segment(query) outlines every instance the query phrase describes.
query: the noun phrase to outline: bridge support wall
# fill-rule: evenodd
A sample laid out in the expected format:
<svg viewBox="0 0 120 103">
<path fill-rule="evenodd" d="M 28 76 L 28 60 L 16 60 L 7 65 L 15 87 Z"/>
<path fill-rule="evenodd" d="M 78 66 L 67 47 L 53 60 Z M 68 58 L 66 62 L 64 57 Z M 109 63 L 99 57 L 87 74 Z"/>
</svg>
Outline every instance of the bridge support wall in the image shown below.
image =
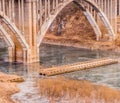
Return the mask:
<svg viewBox="0 0 120 103">
<path fill-rule="evenodd" d="M 25 11 L 24 9 L 25 13 L 25 18 L 24 16 L 25 22 L 24 20 L 25 24 L 24 22 L 25 29 L 24 32 L 24 36 L 29 46 L 29 50 L 26 55 L 28 56 L 27 60 L 25 61 L 28 63 L 34 62 L 38 62 L 39 60 L 39 47 L 37 47 L 37 40 L 36 42 L 37 38 L 37 4 L 36 0 L 26 0 L 25 5 Z"/>
</svg>

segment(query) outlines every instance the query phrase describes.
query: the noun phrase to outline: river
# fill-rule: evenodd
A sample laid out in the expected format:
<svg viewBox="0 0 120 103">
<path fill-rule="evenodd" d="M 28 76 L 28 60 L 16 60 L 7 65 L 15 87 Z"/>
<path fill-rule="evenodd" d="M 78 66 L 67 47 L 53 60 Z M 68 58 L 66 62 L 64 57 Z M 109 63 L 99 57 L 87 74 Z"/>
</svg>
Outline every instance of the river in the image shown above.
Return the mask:
<svg viewBox="0 0 120 103">
<path fill-rule="evenodd" d="M 49 103 L 49 101 L 44 97 L 40 97 L 37 89 L 34 84 L 35 80 L 35 79 L 39 77 L 38 72 L 38 71 L 40 68 L 44 68 L 61 65 L 78 62 L 82 61 L 91 60 L 96 58 L 109 57 L 116 58 L 120 57 L 120 54 L 118 53 L 110 52 L 106 52 L 95 50 L 82 49 L 71 47 L 59 46 L 44 44 L 42 44 L 40 48 L 40 62 L 27 65 L 23 65 L 22 63 L 14 63 L 12 64 L 7 62 L 8 60 L 8 56 L 7 49 L 5 48 L 0 48 L 0 71 L 3 72 L 10 74 L 16 74 L 22 76 L 26 79 L 26 82 L 22 83 L 18 85 L 21 90 L 20 93 L 14 94 L 12 97 L 12 98 L 15 102 L 16 103 Z M 120 64 L 112 64 L 114 65 L 110 65 L 96 68 L 92 69 L 79 71 L 65 74 L 62 74 L 62 76 L 71 78 L 79 80 L 83 79 L 85 80 L 89 80 L 95 83 L 100 84 L 107 85 L 113 88 L 115 88 L 120 89 Z"/>
</svg>

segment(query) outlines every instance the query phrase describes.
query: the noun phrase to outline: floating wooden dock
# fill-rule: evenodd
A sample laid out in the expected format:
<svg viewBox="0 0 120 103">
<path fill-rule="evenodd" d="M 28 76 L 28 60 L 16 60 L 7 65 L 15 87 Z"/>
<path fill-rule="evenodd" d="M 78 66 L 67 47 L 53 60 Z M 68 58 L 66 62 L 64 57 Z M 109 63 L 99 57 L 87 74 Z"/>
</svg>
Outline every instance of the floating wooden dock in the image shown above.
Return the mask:
<svg viewBox="0 0 120 103">
<path fill-rule="evenodd" d="M 72 72 L 82 70 L 93 68 L 102 66 L 107 65 L 118 63 L 118 60 L 116 59 L 106 58 L 102 58 L 100 59 L 96 59 L 88 61 L 75 63 L 61 66 L 55 67 L 44 69 L 40 69 L 40 70 L 39 74 L 42 75 L 47 76 L 51 76 L 61 74 Z"/>
</svg>

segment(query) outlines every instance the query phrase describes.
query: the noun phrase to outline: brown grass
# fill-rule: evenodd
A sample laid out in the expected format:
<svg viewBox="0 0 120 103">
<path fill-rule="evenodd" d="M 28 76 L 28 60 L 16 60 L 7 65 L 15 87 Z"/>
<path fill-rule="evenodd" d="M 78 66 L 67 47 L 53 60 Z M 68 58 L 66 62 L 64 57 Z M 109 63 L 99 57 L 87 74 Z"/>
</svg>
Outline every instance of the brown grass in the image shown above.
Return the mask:
<svg viewBox="0 0 120 103">
<path fill-rule="evenodd" d="M 0 81 L 0 103 L 13 103 L 13 102 L 10 98 L 11 95 L 17 92 L 19 92 L 19 90 L 16 85 L 15 83 L 9 83 L 3 82 L 1 83 Z"/>
<path fill-rule="evenodd" d="M 53 79 L 49 78 L 43 79 L 41 81 L 41 79 L 37 81 L 37 86 L 38 86 L 40 91 L 40 95 L 45 96 L 49 97 L 47 98 L 53 98 L 49 100 L 51 100 L 51 103 L 53 103 L 57 100 L 61 101 L 63 99 L 67 99 L 69 101 L 74 101 L 70 103 L 83 103 L 82 100 L 86 102 L 84 103 L 93 103 L 93 100 L 96 103 L 120 103 L 116 101 L 120 101 L 120 92 L 117 90 L 112 89 L 106 86 L 101 86 L 95 85 L 91 83 L 88 81 L 82 81 L 81 79 L 81 81 L 66 79 L 62 77 L 57 77 L 59 78 L 51 78 Z"/>
<path fill-rule="evenodd" d="M 25 80 L 20 77 L 16 75 L 11 75 L 5 74 L 0 72 L 0 103 L 13 103 L 13 102 L 10 98 L 11 95 L 17 92 L 19 92 L 19 90 L 17 86 L 17 83 L 15 82 L 23 82 L 21 81 Z"/>
</svg>

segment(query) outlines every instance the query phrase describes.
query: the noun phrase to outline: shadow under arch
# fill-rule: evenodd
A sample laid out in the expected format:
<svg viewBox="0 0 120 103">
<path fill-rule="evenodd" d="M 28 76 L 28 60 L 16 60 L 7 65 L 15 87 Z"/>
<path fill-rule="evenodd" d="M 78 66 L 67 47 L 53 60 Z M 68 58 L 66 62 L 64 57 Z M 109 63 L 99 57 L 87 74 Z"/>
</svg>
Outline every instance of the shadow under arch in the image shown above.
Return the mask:
<svg viewBox="0 0 120 103">
<path fill-rule="evenodd" d="M 9 62 L 12 62 L 13 61 L 11 57 L 15 56 L 14 55 L 15 46 L 14 43 L 8 34 L 2 26 L 1 24 L 0 27 L 0 34 L 3 38 L 8 47 L 8 52 L 9 58 Z"/>
<path fill-rule="evenodd" d="M 97 23 L 91 13 L 85 8 L 84 7 L 81 3 L 74 1 L 73 1 L 83 12 L 84 16 L 86 17 L 93 29 L 95 34 L 96 34 L 96 39 L 98 42 L 101 38 L 102 34 L 100 29 Z"/>
</svg>

